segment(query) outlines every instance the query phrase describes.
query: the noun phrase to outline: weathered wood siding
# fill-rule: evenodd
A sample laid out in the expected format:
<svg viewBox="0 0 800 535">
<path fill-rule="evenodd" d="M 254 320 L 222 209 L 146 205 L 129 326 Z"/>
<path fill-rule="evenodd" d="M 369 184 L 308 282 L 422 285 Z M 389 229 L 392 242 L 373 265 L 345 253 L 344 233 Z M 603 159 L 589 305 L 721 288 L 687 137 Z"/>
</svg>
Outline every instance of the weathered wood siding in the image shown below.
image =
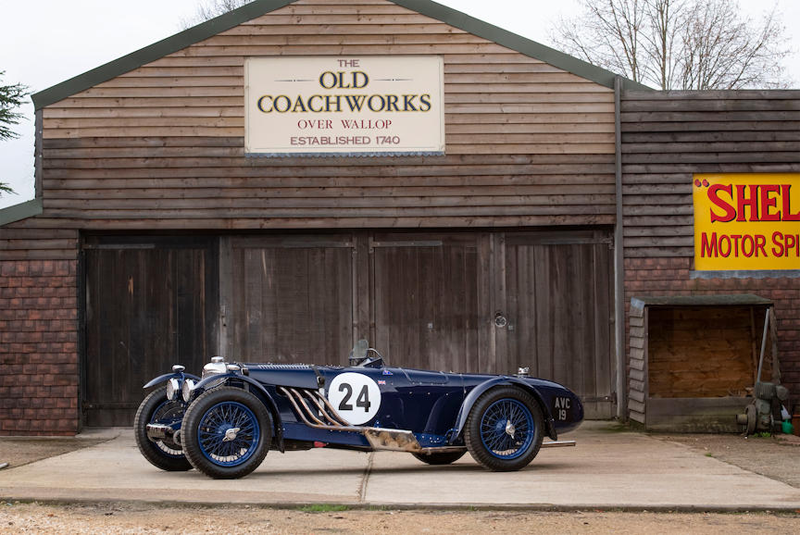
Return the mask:
<svg viewBox="0 0 800 535">
<path fill-rule="evenodd" d="M 628 417 L 633 420 L 642 424 L 646 424 L 646 404 L 648 396 L 647 365 L 647 309 L 641 301 L 637 301 L 629 310 L 630 339 L 629 337 L 630 353 L 628 377 Z"/>
<path fill-rule="evenodd" d="M 800 173 L 800 91 L 674 92 L 628 92 L 622 92 L 621 113 L 625 290 L 625 304 L 635 296 L 753 293 L 774 301 L 778 327 L 779 352 L 784 383 L 796 394 L 800 389 L 800 279 L 789 277 L 765 278 L 693 278 L 693 216 L 692 183 L 694 173 Z M 629 346 L 631 380 L 638 360 L 638 315 L 631 309 Z M 632 380 L 630 393 L 637 391 Z"/>
<path fill-rule="evenodd" d="M 86 426 L 130 426 L 142 397 L 142 385 L 151 379 L 166 372 L 172 364 L 178 363 L 197 374 L 217 349 L 218 309 L 216 241 L 204 238 L 148 239 L 113 237 L 86 237 L 85 266 L 86 275 L 85 300 L 85 355 L 82 368 L 83 388 L 83 421 Z"/>
<path fill-rule="evenodd" d="M 26 224 L 33 227 L 140 229 L 195 229 L 518 226 L 614 223 L 614 91 L 385 0 L 301 0 L 46 107 L 43 111 L 43 166 L 44 214 Z M 341 55 L 440 55 L 444 57 L 446 105 L 446 157 L 320 158 L 244 158 L 243 66 L 246 56 Z"/>
</svg>

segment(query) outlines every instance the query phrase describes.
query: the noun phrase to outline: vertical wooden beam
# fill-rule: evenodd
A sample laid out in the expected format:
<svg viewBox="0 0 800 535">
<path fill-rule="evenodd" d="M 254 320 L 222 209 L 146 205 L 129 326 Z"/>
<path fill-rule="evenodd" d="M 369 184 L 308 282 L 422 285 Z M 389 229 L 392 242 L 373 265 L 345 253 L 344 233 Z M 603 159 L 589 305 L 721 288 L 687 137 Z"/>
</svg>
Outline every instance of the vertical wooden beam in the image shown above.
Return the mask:
<svg viewBox="0 0 800 535">
<path fill-rule="evenodd" d="M 491 244 L 492 234 L 483 231 L 477 238 L 478 263 L 477 270 L 477 277 L 479 286 L 477 299 L 478 317 L 477 325 L 478 331 L 478 351 L 477 360 L 474 364 L 474 369 L 468 371 L 486 372 L 494 368 L 495 362 L 495 349 L 492 294 L 494 285 L 492 280 L 491 257 L 492 249 Z"/>
<path fill-rule="evenodd" d="M 508 370 L 509 365 L 508 346 L 508 314 L 506 294 L 506 258 L 505 233 L 497 232 L 491 235 L 490 253 L 491 257 L 490 268 L 492 272 L 492 281 L 493 289 L 491 297 L 493 301 L 493 311 L 491 319 L 494 336 L 494 373 L 512 373 L 516 370 Z M 504 317 L 506 322 L 495 323 L 498 315 Z"/>
<path fill-rule="evenodd" d="M 614 277 L 615 297 L 614 302 L 615 344 L 616 354 L 615 365 L 617 404 L 616 413 L 618 419 L 626 419 L 627 393 L 625 346 L 625 331 L 624 260 L 624 236 L 622 183 L 621 102 L 622 78 L 617 76 L 614 83 L 615 135 L 615 190 L 616 212 L 614 240 Z"/>
<path fill-rule="evenodd" d="M 219 324 L 218 346 L 217 350 L 219 355 L 228 356 L 233 356 L 233 346 L 234 338 L 229 334 L 228 325 L 234 325 L 234 303 L 232 277 L 233 277 L 233 259 L 231 238 L 227 236 L 219 237 Z"/>
<path fill-rule="evenodd" d="M 34 186 L 35 198 L 41 199 L 43 194 L 42 186 L 43 156 L 43 109 L 38 109 L 35 114 L 35 140 L 34 153 L 35 157 L 34 162 Z"/>
<path fill-rule="evenodd" d="M 370 296 L 374 295 L 371 290 L 372 271 L 370 249 L 371 234 L 361 232 L 352 234 L 353 247 L 352 251 L 353 301 L 353 344 L 357 339 L 367 338 L 373 347 L 377 347 L 377 342 L 374 325 L 374 314 L 370 307 L 372 300 Z"/>
</svg>

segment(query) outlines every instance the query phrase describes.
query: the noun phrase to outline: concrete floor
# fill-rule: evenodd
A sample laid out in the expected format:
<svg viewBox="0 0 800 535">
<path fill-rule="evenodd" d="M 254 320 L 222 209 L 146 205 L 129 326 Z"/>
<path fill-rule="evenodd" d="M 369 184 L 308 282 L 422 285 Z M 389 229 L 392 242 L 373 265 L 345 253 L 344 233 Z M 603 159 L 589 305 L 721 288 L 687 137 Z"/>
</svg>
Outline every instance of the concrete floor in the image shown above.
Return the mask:
<svg viewBox="0 0 800 535">
<path fill-rule="evenodd" d="M 196 471 L 169 473 L 154 468 L 138 453 L 131 429 L 110 429 L 86 434 L 92 438 L 112 438 L 104 443 L 23 466 L 0 471 L 0 498 L 8 500 L 120 500 L 281 505 L 328 503 L 371 506 L 516 506 L 520 507 L 739 510 L 800 510 L 800 489 L 717 460 L 679 444 L 655 439 L 641 433 L 613 432 L 609 423 L 587 422 L 576 432 L 561 438 L 578 440 L 576 448 L 543 449 L 531 465 L 520 472 L 496 473 L 485 471 L 467 455 L 451 466 L 429 466 L 404 453 L 381 452 L 368 454 L 326 449 L 281 454 L 271 451 L 262 466 L 248 477 L 238 480 L 213 480 Z"/>
</svg>

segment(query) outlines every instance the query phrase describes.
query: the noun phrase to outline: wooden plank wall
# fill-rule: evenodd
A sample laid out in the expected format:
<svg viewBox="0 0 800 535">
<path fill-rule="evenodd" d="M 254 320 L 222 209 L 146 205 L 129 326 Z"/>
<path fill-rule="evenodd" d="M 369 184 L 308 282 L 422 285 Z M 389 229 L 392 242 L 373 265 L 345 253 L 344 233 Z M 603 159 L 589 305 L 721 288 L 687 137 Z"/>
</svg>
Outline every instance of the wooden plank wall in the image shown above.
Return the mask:
<svg viewBox="0 0 800 535">
<path fill-rule="evenodd" d="M 628 393 L 628 412 L 629 418 L 642 424 L 646 424 L 647 380 L 647 359 L 646 355 L 647 349 L 647 312 L 643 302 L 636 300 L 630 308 L 629 316 L 630 328 L 630 349 Z"/>
<path fill-rule="evenodd" d="M 636 296 L 752 293 L 774 300 L 778 326 L 779 353 L 784 382 L 795 395 L 800 391 L 800 284 L 797 277 L 693 279 L 693 223 L 692 185 L 693 173 L 800 173 L 800 91 L 780 91 L 638 92 L 624 91 L 621 96 L 621 114 L 625 290 L 625 304 Z M 629 313 L 631 371 L 633 375 L 636 310 Z"/>
<path fill-rule="evenodd" d="M 384 0 L 302 0 L 44 108 L 43 155 L 44 214 L 27 224 L 36 227 L 149 230 L 193 229 L 533 226 L 537 225 L 614 224 L 614 91 Z M 444 56 L 446 104 L 446 157 L 316 158 L 244 158 L 243 67 L 246 56 L 333 55 L 439 55 Z"/>
<path fill-rule="evenodd" d="M 629 92 L 622 93 L 621 111 L 625 258 L 693 257 L 693 224 L 692 181 L 694 173 L 747 173 L 800 172 L 800 91 L 676 92 Z"/>
</svg>

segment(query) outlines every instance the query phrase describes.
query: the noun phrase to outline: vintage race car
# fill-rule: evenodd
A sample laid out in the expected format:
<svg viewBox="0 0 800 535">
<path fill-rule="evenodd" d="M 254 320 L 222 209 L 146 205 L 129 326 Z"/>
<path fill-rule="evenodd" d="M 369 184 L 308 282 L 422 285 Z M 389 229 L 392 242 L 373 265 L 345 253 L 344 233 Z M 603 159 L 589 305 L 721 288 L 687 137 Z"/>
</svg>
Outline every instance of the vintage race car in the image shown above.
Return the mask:
<svg viewBox="0 0 800 535">
<path fill-rule="evenodd" d="M 558 383 L 529 377 L 525 371 L 507 376 L 449 373 L 388 367 L 380 354 L 361 339 L 350 354 L 350 367 L 291 364 L 246 364 L 225 362 L 222 357 L 213 357 L 203 370 L 201 379 L 185 372 L 183 366 L 173 366 L 173 373 L 154 378 L 144 388 L 158 387 L 145 398 L 137 412 L 134 423 L 137 446 L 146 459 L 156 467 L 173 472 L 195 468 L 213 478 L 241 478 L 259 467 L 270 449 L 282 452 L 324 447 L 365 451 L 388 450 L 409 452 L 421 461 L 435 466 L 454 462 L 468 451 L 479 464 L 492 471 L 516 471 L 528 465 L 542 447 L 545 434 L 552 440 L 543 446 L 575 445 L 573 441 L 558 441 L 558 435 L 577 429 L 583 418 L 583 407 L 578 396 Z"/>
</svg>

